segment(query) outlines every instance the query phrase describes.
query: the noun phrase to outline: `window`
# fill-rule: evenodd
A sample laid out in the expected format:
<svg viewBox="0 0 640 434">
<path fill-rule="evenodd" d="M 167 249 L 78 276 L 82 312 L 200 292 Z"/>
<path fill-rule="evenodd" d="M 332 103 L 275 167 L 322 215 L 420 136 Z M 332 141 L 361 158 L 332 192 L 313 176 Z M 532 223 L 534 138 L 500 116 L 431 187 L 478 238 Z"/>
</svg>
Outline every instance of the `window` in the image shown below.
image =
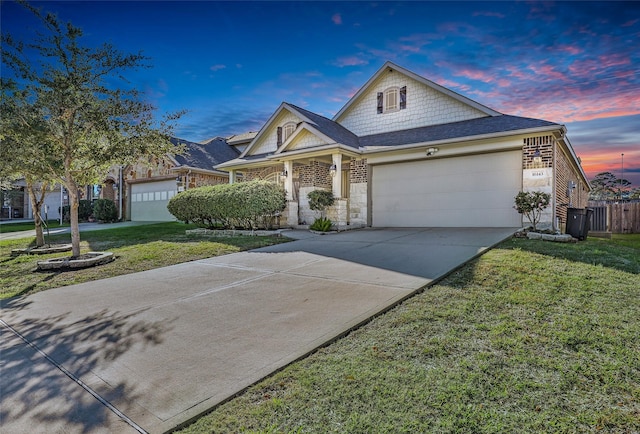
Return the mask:
<svg viewBox="0 0 640 434">
<path fill-rule="evenodd" d="M 393 111 L 398 110 L 398 99 L 399 89 L 395 88 L 391 88 L 384 91 L 384 112 Z"/>
<path fill-rule="evenodd" d="M 283 126 L 277 128 L 277 145 L 278 147 L 287 140 L 290 136 L 295 130 L 297 126 L 295 122 L 288 122 Z"/>
<path fill-rule="evenodd" d="M 402 88 L 392 87 L 387 89 L 383 92 L 379 92 L 377 95 L 377 113 L 383 113 L 392 112 L 404 109 L 406 108 L 406 86 L 400 87 Z"/>
<path fill-rule="evenodd" d="M 283 142 L 286 141 L 295 130 L 296 128 L 296 124 L 292 122 L 288 123 L 283 126 Z"/>
</svg>

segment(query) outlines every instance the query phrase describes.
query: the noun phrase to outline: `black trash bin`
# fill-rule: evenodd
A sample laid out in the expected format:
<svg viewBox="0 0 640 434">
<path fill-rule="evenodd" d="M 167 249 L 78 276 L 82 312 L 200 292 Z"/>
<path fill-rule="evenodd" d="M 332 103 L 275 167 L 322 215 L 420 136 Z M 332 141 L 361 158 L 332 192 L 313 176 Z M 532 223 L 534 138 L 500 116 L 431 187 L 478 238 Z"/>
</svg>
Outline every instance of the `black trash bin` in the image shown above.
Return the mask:
<svg viewBox="0 0 640 434">
<path fill-rule="evenodd" d="M 593 213 L 593 209 L 572 208 L 568 208 L 567 215 L 566 233 L 577 239 L 582 240 L 586 239 L 590 228 L 590 220 Z"/>
</svg>

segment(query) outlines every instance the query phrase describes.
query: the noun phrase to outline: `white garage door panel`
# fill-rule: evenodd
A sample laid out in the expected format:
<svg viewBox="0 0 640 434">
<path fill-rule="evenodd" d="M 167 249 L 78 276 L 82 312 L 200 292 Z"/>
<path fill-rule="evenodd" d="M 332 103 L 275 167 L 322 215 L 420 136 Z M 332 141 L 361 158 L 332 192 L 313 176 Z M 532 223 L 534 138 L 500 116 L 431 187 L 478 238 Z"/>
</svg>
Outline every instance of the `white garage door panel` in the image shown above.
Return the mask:
<svg viewBox="0 0 640 434">
<path fill-rule="evenodd" d="M 131 221 L 176 221 L 175 217 L 168 212 L 167 207 L 168 202 L 171 197 L 177 193 L 177 183 L 173 180 L 136 184 L 132 184 L 131 193 Z"/>
<path fill-rule="evenodd" d="M 373 226 L 380 227 L 516 227 L 521 225 L 521 216 L 513 209 L 514 199 L 520 189 L 522 181 L 521 160 L 521 151 L 511 151 L 491 154 L 419 161 L 386 165 L 374 166 L 372 178 L 372 210 Z"/>
</svg>

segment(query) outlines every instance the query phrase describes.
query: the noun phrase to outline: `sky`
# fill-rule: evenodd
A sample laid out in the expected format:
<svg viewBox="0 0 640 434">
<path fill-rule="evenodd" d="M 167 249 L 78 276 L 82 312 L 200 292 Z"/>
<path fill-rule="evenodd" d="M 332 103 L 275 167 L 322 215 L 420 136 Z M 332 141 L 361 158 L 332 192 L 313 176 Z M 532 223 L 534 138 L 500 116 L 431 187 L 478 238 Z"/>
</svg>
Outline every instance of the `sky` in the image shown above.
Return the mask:
<svg viewBox="0 0 640 434">
<path fill-rule="evenodd" d="M 612 2 L 462 2 L 374 1 L 343 2 L 87 1 L 33 1 L 33 5 L 83 29 L 85 45 L 96 46 L 106 41 L 125 53 L 143 53 L 154 67 L 128 73 L 127 78 L 157 107 L 159 115 L 186 109 L 175 130 L 179 138 L 197 142 L 218 136 L 223 137 L 259 129 L 283 101 L 289 102 L 332 119 L 354 93 L 388 60 L 502 113 L 547 120 L 566 125 L 568 136 L 589 178 L 608 170 L 640 187 L 640 1 Z M 39 28 L 36 20 L 25 9 L 9 0 L 1 0 L 0 9 L 2 30 L 19 39 L 30 40 Z"/>
</svg>

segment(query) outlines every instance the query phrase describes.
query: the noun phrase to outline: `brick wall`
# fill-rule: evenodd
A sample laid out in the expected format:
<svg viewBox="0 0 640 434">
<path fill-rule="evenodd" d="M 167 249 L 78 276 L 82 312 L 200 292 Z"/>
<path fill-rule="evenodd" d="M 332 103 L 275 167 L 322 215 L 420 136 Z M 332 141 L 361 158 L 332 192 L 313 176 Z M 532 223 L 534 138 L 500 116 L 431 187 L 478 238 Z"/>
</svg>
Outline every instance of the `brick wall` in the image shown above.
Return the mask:
<svg viewBox="0 0 640 434">
<path fill-rule="evenodd" d="M 246 181 L 259 180 L 270 180 L 275 181 L 279 179 L 280 174 L 284 169 L 284 165 L 275 165 L 277 166 L 272 166 L 257 168 L 247 169 L 242 171 L 243 175 L 243 178 L 238 178 L 238 182 Z"/>
<path fill-rule="evenodd" d="M 523 169 L 549 168 L 553 167 L 554 156 L 553 151 L 553 147 L 555 140 L 552 135 L 548 135 L 544 136 L 530 137 L 524 139 L 523 152 Z M 534 161 L 534 155 L 537 149 L 541 152 L 540 161 Z"/>
<path fill-rule="evenodd" d="M 357 135 L 365 135 L 431 125 L 467 120 L 487 116 L 480 111 L 464 104 L 413 79 L 396 71 L 391 72 L 385 71 L 359 100 L 354 103 L 344 115 L 337 121 Z M 402 87 L 407 86 L 406 108 L 394 112 L 377 114 L 377 93 L 381 92 L 390 87 Z"/>
<path fill-rule="evenodd" d="M 309 164 L 302 166 L 298 166 L 297 169 L 300 187 L 315 187 L 328 189 L 332 189 L 332 178 L 329 172 L 330 164 L 318 161 L 310 161 Z"/>
<path fill-rule="evenodd" d="M 366 159 L 357 160 L 351 159 L 349 165 L 350 163 L 350 183 L 367 183 L 368 170 L 367 161 Z"/>
<path fill-rule="evenodd" d="M 579 177 L 570 164 L 570 160 L 566 155 L 560 145 L 556 145 L 555 160 L 556 164 L 555 171 L 555 184 L 556 216 L 561 219 L 561 223 L 560 227 L 564 230 L 567 219 L 567 208 L 570 206 L 574 208 L 586 208 L 588 199 L 588 190 L 584 182 L 581 182 Z M 576 188 L 571 190 L 571 197 L 567 196 L 570 181 L 576 183 Z"/>
</svg>

